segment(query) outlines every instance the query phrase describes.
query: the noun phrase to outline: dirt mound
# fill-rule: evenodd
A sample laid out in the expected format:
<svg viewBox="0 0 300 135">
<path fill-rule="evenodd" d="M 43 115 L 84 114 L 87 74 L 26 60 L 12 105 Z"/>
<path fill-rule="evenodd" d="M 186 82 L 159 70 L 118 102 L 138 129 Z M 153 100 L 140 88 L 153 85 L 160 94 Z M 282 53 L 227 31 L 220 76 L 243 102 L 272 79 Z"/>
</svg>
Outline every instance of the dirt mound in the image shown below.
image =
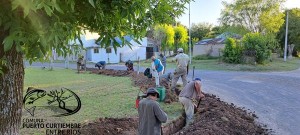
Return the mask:
<svg viewBox="0 0 300 135">
<path fill-rule="evenodd" d="M 255 114 L 247 112 L 248 111 L 236 107 L 232 104 L 228 104 L 222 101 L 214 95 L 205 94 L 206 98 L 200 103 L 200 107 L 196 113 L 194 122 L 189 127 L 181 129 L 183 126 L 176 126 L 178 122 L 171 122 L 164 126 L 163 131 L 164 135 L 174 133 L 171 131 L 179 131 L 173 134 L 175 135 L 238 135 L 264 135 L 271 134 L 273 130 L 269 130 L 264 127 L 257 124 L 255 120 L 257 118 Z M 88 124 L 84 124 L 80 131 L 83 135 L 136 135 L 137 133 L 138 122 L 138 118 L 122 118 L 118 119 L 114 118 L 101 118 L 96 121 Z M 184 121 L 184 118 L 179 120 Z"/>
<path fill-rule="evenodd" d="M 234 104 L 229 104 L 222 101 L 214 95 L 210 95 L 206 94 L 204 100 L 200 102 L 200 107 L 196 113 L 194 123 L 188 127 L 183 129 L 176 133 L 176 135 L 187 135 L 185 134 L 192 135 L 213 135 L 211 134 L 218 135 L 220 134 L 225 135 L 253 135 L 269 134 L 273 131 L 267 129 L 262 126 L 257 124 L 255 120 L 257 118 L 254 113 L 250 113 L 245 110 L 241 108 L 237 108 Z"/>
<path fill-rule="evenodd" d="M 205 99 L 200 103 L 200 107 L 196 113 L 194 122 L 189 127 L 181 129 L 169 129 L 172 128 L 179 128 L 181 127 L 170 125 L 165 127 L 169 130 L 164 130 L 164 134 L 167 134 L 171 131 L 179 131 L 175 135 L 217 135 L 221 134 L 224 135 L 232 135 L 267 134 L 271 134 L 273 130 L 269 130 L 264 127 L 256 123 L 255 119 L 257 118 L 255 114 L 248 112 L 242 108 L 238 108 L 233 104 L 229 104 L 222 101 L 214 95 L 205 94 Z M 123 118 L 119 119 L 109 118 L 104 119 L 100 119 L 95 122 L 87 124 L 83 127 L 81 133 L 89 135 L 89 134 L 98 135 L 113 135 L 117 134 L 130 135 L 136 135 L 137 125 L 138 122 L 137 118 Z M 141 90 L 145 92 L 149 87 L 155 87 L 155 83 L 154 78 L 148 78 L 141 73 L 124 71 L 114 70 L 97 70 L 90 70 L 92 73 L 115 76 L 131 76 L 132 80 L 134 86 L 140 87 Z M 167 88 L 166 93 L 166 97 L 165 102 L 171 102 L 179 100 L 174 93 L 170 92 L 169 85 L 167 87 L 166 84 L 162 84 Z M 180 90 L 176 88 L 176 94 L 178 94 Z"/>
<path fill-rule="evenodd" d="M 109 76 L 119 76 L 117 77 L 125 76 L 129 76 L 132 72 L 133 71 L 121 70 L 105 69 L 97 70 L 99 69 L 87 69 L 87 71 L 91 71 L 91 73 L 101 74 Z"/>
<path fill-rule="evenodd" d="M 89 123 L 83 126 L 80 130 L 81 134 L 86 135 L 133 135 L 137 133 L 138 122 L 138 118 L 118 118 L 120 119 L 114 118 L 101 118 L 96 121 L 92 123 Z"/>
<path fill-rule="evenodd" d="M 92 73 L 96 74 L 100 74 L 110 76 L 129 76 L 132 78 L 133 86 L 140 87 L 140 90 L 144 92 L 145 93 L 147 89 L 151 87 L 155 87 L 155 80 L 154 78 L 150 78 L 146 77 L 141 71 L 138 75 L 137 72 L 122 70 L 105 69 L 99 70 L 95 68 L 88 68 L 87 71 L 89 71 Z M 170 85 L 169 83 L 162 80 L 161 83 L 166 89 L 166 93 L 165 102 L 168 103 L 174 102 L 178 101 L 178 100 L 177 96 L 170 91 Z"/>
</svg>

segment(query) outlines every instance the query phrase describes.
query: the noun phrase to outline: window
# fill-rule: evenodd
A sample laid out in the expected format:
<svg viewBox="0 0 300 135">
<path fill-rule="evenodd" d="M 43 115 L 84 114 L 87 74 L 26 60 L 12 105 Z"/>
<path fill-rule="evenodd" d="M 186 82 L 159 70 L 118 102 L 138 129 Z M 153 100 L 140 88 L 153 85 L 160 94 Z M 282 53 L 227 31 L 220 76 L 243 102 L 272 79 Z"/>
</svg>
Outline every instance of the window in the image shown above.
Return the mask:
<svg viewBox="0 0 300 135">
<path fill-rule="evenodd" d="M 94 53 L 99 53 L 99 49 L 98 48 L 94 48 Z"/>
<path fill-rule="evenodd" d="M 112 49 L 110 48 L 106 48 L 106 53 L 111 53 Z"/>
</svg>

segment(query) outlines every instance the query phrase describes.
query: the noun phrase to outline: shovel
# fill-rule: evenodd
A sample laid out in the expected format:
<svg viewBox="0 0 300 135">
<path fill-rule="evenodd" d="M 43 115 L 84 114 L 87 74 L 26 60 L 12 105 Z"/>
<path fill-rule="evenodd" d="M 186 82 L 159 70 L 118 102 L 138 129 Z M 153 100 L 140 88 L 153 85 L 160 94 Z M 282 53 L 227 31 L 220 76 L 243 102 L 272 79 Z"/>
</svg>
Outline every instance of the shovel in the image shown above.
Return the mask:
<svg viewBox="0 0 300 135">
<path fill-rule="evenodd" d="M 198 102 L 197 109 L 199 108 L 201 100 L 203 99 L 201 97 Z"/>
<path fill-rule="evenodd" d="M 194 113 L 196 113 L 197 112 L 200 105 L 200 103 L 202 99 L 200 98 L 196 107 L 196 104 L 194 104 Z"/>
</svg>

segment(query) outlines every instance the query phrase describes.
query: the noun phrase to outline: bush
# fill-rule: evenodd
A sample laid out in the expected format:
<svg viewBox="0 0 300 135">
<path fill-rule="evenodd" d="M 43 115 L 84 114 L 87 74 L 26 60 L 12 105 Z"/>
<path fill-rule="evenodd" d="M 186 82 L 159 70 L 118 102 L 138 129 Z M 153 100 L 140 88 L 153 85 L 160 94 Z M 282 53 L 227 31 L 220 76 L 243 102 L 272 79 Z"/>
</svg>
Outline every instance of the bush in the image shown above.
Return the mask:
<svg viewBox="0 0 300 135">
<path fill-rule="evenodd" d="M 267 38 L 262 35 L 258 33 L 249 33 L 244 36 L 242 41 L 245 51 L 254 51 L 255 53 L 255 58 L 257 63 L 262 64 L 267 60 L 270 58 L 271 54 L 271 49 L 268 45 L 270 44 L 268 38 Z"/>
<path fill-rule="evenodd" d="M 241 62 L 241 58 L 242 50 L 243 50 L 241 45 L 237 44 L 237 41 L 236 40 L 232 38 L 228 38 L 225 43 L 225 46 L 223 54 L 223 59 L 225 62 L 232 63 L 239 63 Z"/>
<path fill-rule="evenodd" d="M 220 57 L 215 57 L 207 55 L 198 55 L 194 57 L 193 56 L 193 60 L 206 60 L 213 59 L 217 59 Z"/>
</svg>

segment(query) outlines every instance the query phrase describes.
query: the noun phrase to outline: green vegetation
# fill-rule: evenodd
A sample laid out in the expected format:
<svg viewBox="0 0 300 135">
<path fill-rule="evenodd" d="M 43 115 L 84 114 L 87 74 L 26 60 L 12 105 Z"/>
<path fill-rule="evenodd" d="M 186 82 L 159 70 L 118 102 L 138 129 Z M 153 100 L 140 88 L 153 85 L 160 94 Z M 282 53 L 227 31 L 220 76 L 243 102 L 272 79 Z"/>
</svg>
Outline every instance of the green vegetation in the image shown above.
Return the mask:
<svg viewBox="0 0 300 135">
<path fill-rule="evenodd" d="M 256 1 L 250 0 L 235 0 L 237 1 L 229 2 L 223 1 L 224 8 L 221 13 L 221 17 L 220 20 L 223 25 L 228 26 L 240 26 L 252 32 L 276 33 L 284 22 L 284 15 L 281 11 L 280 6 L 283 5 L 284 1 L 280 0 L 254 0 Z"/>
<path fill-rule="evenodd" d="M 199 56 L 195 56 L 194 55 L 193 60 L 209 60 L 214 59 L 218 59 L 221 57 L 217 57 L 206 55 L 197 55 Z"/>
<path fill-rule="evenodd" d="M 160 51 L 164 51 L 171 50 L 179 48 L 183 48 L 186 52 L 188 49 L 188 44 L 187 46 L 188 38 L 188 33 L 187 29 L 183 26 L 181 25 L 175 26 L 164 24 L 159 24 L 161 25 L 156 25 L 153 30 L 149 30 L 147 36 L 154 39 L 156 43 L 159 47 Z"/>
<path fill-rule="evenodd" d="M 185 6 L 191 0 L 182 0 L 178 1 L 170 0 L 151 1 L 147 0 L 103 0 L 99 1 L 95 0 L 70 0 L 66 1 L 52 0 L 48 1 L 40 0 L 31 0 L 27 1 L 19 0 L 0 0 L 0 33 L 0 90 L 3 94 L 1 96 L 0 108 L 8 108 L 4 115 L 0 115 L 0 134 L 19 134 L 19 123 L 21 122 L 20 111 L 22 104 L 22 100 L 16 100 L 22 98 L 24 72 L 23 67 L 23 61 L 25 57 L 30 62 L 44 59 L 51 58 L 54 50 L 60 56 L 65 56 L 71 53 L 74 48 L 69 46 L 70 41 L 74 41 L 78 39 L 82 46 L 81 36 L 86 31 L 90 31 L 99 34 L 98 42 L 102 48 L 112 46 L 116 49 L 118 47 L 129 44 L 123 36 L 128 35 L 133 36 L 135 41 L 144 37 L 148 28 L 161 23 L 165 23 L 169 24 L 174 22 L 176 18 L 184 12 Z M 115 37 L 120 37 L 122 41 L 121 46 L 115 39 Z M 6 129 L 10 126 L 10 130 Z"/>
<path fill-rule="evenodd" d="M 300 8 L 296 8 L 289 10 L 284 13 L 288 12 L 289 16 L 288 27 L 288 45 L 292 44 L 296 45 L 294 47 L 293 55 L 299 57 L 300 57 L 300 32 L 299 34 L 300 28 Z M 278 38 L 280 42 L 281 48 L 284 48 L 285 42 L 286 21 L 281 27 L 279 32 L 278 33 L 277 38 Z"/>
<path fill-rule="evenodd" d="M 294 58 L 291 60 L 289 60 L 286 62 L 283 61 L 283 58 L 276 58 L 272 60 L 272 62 L 265 64 L 254 65 L 244 64 L 234 64 L 224 63 L 219 60 L 194 60 L 192 64 L 192 66 L 195 66 L 195 69 L 210 70 L 215 70 L 242 71 L 259 71 L 257 72 L 264 71 L 287 71 L 294 70 L 300 68 L 300 58 Z"/>
<path fill-rule="evenodd" d="M 203 56 L 197 56 L 192 59 L 192 64 L 190 67 L 191 70 L 194 65 L 195 69 L 204 70 L 215 70 L 236 71 L 287 71 L 294 70 L 300 68 L 300 58 L 294 58 L 290 60 L 288 58 L 287 62 L 283 62 L 283 58 L 273 58 L 271 62 L 264 64 L 250 65 L 252 64 L 231 64 L 222 62 L 221 58 L 217 57 Z M 172 62 L 172 58 L 169 57 L 167 60 L 167 69 L 172 69 L 176 68 L 176 63 Z M 151 60 L 147 60 L 145 61 L 141 61 L 141 66 L 144 67 L 150 67 L 151 63 Z M 196 60 L 196 59 L 200 59 L 201 60 Z"/>
<path fill-rule="evenodd" d="M 139 88 L 131 86 L 132 83 L 130 77 L 112 77 L 100 75 L 91 74 L 87 73 L 81 74 L 77 74 L 75 70 L 59 69 L 55 69 L 54 71 L 44 70 L 37 68 L 27 68 L 25 76 L 25 84 L 24 95 L 28 87 L 33 87 L 46 90 L 48 91 L 56 89 L 60 89 L 63 87 L 68 88 L 72 90 L 80 97 L 82 104 L 81 110 L 76 114 L 65 117 L 46 117 L 52 114 L 51 110 L 44 109 L 39 112 L 37 107 L 35 118 L 42 118 L 46 119 L 46 122 L 53 122 L 58 123 L 62 122 L 73 123 L 84 123 L 93 121 L 101 117 L 137 117 L 137 111 L 135 108 L 135 101 Z M 169 116 L 169 120 L 173 120 L 181 114 L 182 110 L 180 103 L 167 104 L 161 103 L 162 107 L 167 113 Z M 31 134 L 37 131 L 37 129 L 23 129 L 21 130 L 21 134 Z M 27 118 L 32 118 L 27 111 L 23 110 L 23 114 L 22 119 Z M 42 130 L 38 131 L 42 133 L 46 133 Z"/>
<path fill-rule="evenodd" d="M 242 47 L 238 44 L 236 40 L 232 38 L 228 38 L 226 41 L 225 46 L 223 57 L 223 60 L 228 63 L 240 63 L 241 58 L 242 54 Z"/>
</svg>

